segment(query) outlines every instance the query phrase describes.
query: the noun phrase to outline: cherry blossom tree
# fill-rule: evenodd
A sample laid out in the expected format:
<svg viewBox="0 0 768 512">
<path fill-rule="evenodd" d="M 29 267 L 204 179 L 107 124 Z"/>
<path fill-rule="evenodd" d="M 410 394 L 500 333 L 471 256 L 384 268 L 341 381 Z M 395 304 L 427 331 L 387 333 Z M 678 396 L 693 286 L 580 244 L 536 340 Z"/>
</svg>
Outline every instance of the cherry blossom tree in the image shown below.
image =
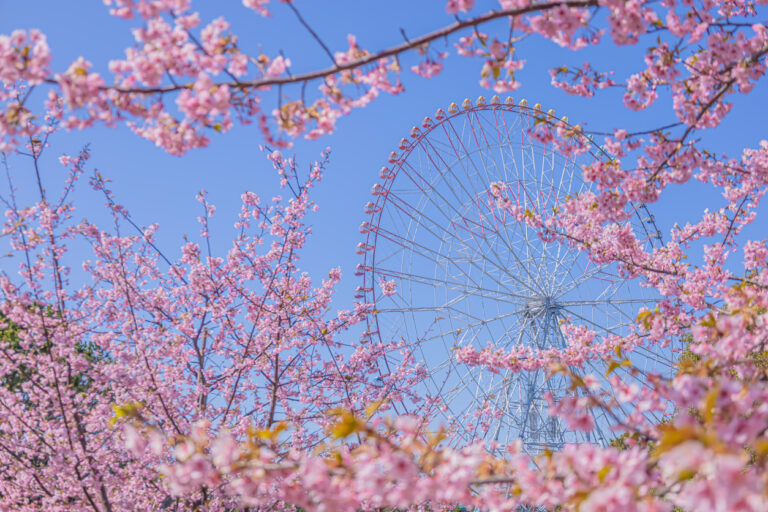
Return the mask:
<svg viewBox="0 0 768 512">
<path fill-rule="evenodd" d="M 34 204 L 20 204 L 10 180 L 3 233 L 19 271 L 0 275 L 3 346 L 0 430 L 0 503 L 9 510 L 258 509 L 346 510 L 461 506 L 513 511 L 522 505 L 581 510 L 761 510 L 768 508 L 768 380 L 766 356 L 768 297 L 768 248 L 764 240 L 741 240 L 743 228 L 754 221 L 768 181 L 768 140 L 731 156 L 708 149 L 706 134 L 720 129 L 737 97 L 751 94 L 764 78 L 768 51 L 765 3 L 741 0 L 661 1 L 570 0 L 562 2 L 502 0 L 485 12 L 471 0 L 451 0 L 443 7 L 455 22 L 386 49 L 367 50 L 351 35 L 347 47 L 332 52 L 299 11 L 301 2 L 243 1 L 256 15 L 267 16 L 278 7 L 291 11 L 327 54 L 331 65 L 293 74 L 291 56 L 248 54 L 223 17 L 204 22 L 188 0 L 118 0 L 106 2 L 115 17 L 139 20 L 135 44 L 111 62 L 108 77 L 93 71 L 85 55 L 63 70 L 51 69 L 51 52 L 42 33 L 17 31 L 0 39 L 0 134 L 4 156 L 29 160 L 40 193 Z M 516 210 L 503 183 L 493 188 L 497 208 L 539 229 L 541 236 L 586 252 L 595 263 L 618 263 L 624 275 L 656 289 L 663 298 L 657 309 L 639 312 L 638 333 L 621 340 L 599 340 L 586 327 L 568 329 L 569 351 L 536 359 L 538 365 L 569 376 L 575 394 L 550 408 L 575 429 L 591 429 L 588 411 L 597 407 L 615 416 L 619 436 L 613 446 L 574 445 L 533 458 L 513 444 L 497 459 L 477 445 L 449 450 L 427 420 L 397 415 L 387 405 L 423 374 L 405 354 L 386 382 L 373 380 L 377 357 L 400 346 L 369 346 L 345 341 L 341 332 L 370 312 L 365 304 L 331 315 L 329 302 L 340 273 L 333 269 L 318 287 L 299 270 L 298 257 L 310 232 L 303 220 L 313 205 L 309 193 L 321 177 L 324 159 L 305 172 L 278 151 L 266 151 L 288 196 L 266 204 L 255 194 L 245 193 L 231 250 L 221 257 L 208 248 L 208 219 L 215 211 L 201 192 L 200 243 L 188 242 L 176 262 L 154 244 L 156 226 L 137 226 L 98 173 L 89 182 L 105 199 L 115 221 L 110 230 L 75 219 L 69 192 L 86 169 L 88 151 L 60 160 L 70 173 L 59 197 L 47 194 L 39 159 L 55 129 L 79 130 L 121 123 L 175 155 L 202 146 L 237 123 L 257 122 L 267 146 L 284 149 L 295 137 L 317 138 L 333 132 L 336 119 L 370 103 L 381 93 L 402 93 L 401 59 L 413 58 L 409 71 L 426 79 L 441 73 L 448 51 L 477 61 L 480 84 L 500 95 L 520 87 L 515 75 L 526 63 L 515 50 L 521 38 L 543 38 L 570 49 L 632 44 L 644 51 L 644 65 L 623 77 L 593 64 L 552 63 L 552 85 L 574 95 L 592 97 L 619 88 L 629 112 L 669 103 L 670 122 L 637 132 L 624 125 L 598 135 L 610 157 L 584 167 L 583 177 L 596 186 L 553 212 Z M 665 244 L 651 250 L 640 244 L 627 218 L 628 202 L 654 203 L 672 185 L 688 185 L 695 179 L 723 196 L 695 222 L 672 228 Z M 689 344 L 674 377 L 650 376 L 644 388 L 611 375 L 612 394 L 598 387 L 596 376 L 580 374 L 575 357 L 612 359 L 610 366 L 632 366 L 626 355 L 639 346 L 662 348 L 683 339 Z M 530 135 L 570 156 L 587 150 L 586 130 L 538 109 Z M 509 352 L 494 346 L 457 353 L 460 363 L 521 371 Z M 90 280 L 80 283 L 71 278 L 70 247 L 86 243 L 92 255 L 81 267 Z M 653 410 L 669 412 L 666 423 L 653 424 L 644 413 Z M 506 20 L 502 33 L 482 32 Z"/>
<path fill-rule="evenodd" d="M 3 233 L 19 272 L 2 274 L 3 385 L 0 389 L 3 483 L 0 495 L 6 509 L 34 507 L 43 510 L 127 510 L 136 508 L 227 506 L 227 498 L 205 490 L 210 472 L 202 458 L 195 459 L 197 484 L 194 480 L 165 489 L 157 473 L 173 448 L 184 461 L 182 440 L 206 426 L 240 439 L 255 435 L 274 440 L 290 424 L 290 442 L 276 451 L 309 451 L 324 438 L 324 428 L 332 419 L 325 411 L 336 408 L 361 412 L 360 405 L 388 389 L 381 378 L 374 387 L 369 376 L 380 351 L 394 347 L 349 347 L 338 335 L 361 318 L 365 305 L 330 315 L 330 302 L 341 272 L 333 268 L 317 288 L 297 264 L 310 229 L 302 220 L 314 206 L 308 193 L 321 178 L 328 155 L 301 173 L 295 161 L 274 152 L 268 154 L 289 197 L 264 204 L 258 195 L 246 191 L 235 227 L 237 234 L 228 253 L 219 257 L 210 252 L 208 222 L 215 210 L 201 191 L 200 242 L 187 241 L 178 260 L 172 261 L 153 244 L 156 226 L 138 227 L 113 197 L 106 180 L 96 171 L 89 182 L 104 197 L 115 222 L 108 232 L 85 220 L 76 223 L 70 193 L 82 175 L 90 152 L 59 158 L 69 173 L 61 195 L 50 197 L 40 166 L 48 139 L 30 143 L 21 157 L 30 161 L 40 187 L 36 203 L 19 205 L 10 164 L 5 160 L 11 190 L 2 199 L 7 209 Z M 78 264 L 88 277 L 83 283 L 70 281 L 71 264 Z M 82 262 L 69 254 L 73 249 L 79 255 L 85 246 L 90 256 Z M 392 378 L 408 381 L 408 367 Z M 173 495 L 181 492 L 190 495 L 180 502 Z"/>
</svg>

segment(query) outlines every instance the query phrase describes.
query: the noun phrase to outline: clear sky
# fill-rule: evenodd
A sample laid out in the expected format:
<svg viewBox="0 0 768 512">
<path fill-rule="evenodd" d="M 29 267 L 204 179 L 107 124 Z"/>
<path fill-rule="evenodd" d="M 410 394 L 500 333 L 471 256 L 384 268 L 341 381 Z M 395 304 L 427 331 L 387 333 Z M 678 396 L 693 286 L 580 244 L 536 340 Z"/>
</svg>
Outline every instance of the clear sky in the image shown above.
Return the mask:
<svg viewBox="0 0 768 512">
<path fill-rule="evenodd" d="M 74 153 L 83 143 L 91 143 L 93 165 L 113 181 L 113 191 L 140 224 L 160 223 L 159 244 L 170 256 L 176 256 L 184 234 L 195 235 L 198 231 L 195 219 L 200 212 L 194 193 L 204 187 L 218 208 L 213 237 L 214 249 L 225 254 L 241 192 L 251 189 L 269 198 L 275 187 L 274 173 L 258 149 L 262 137 L 256 126 L 237 127 L 224 136 L 213 136 L 210 147 L 175 158 L 129 132 L 128 128 L 100 128 L 58 136 L 51 152 L 49 178 L 61 172 L 52 165 L 53 157 L 63 152 Z M 403 76 L 406 92 L 397 97 L 384 96 L 370 106 L 338 121 L 337 132 L 316 142 L 298 141 L 293 151 L 301 162 L 311 162 L 326 145 L 332 147 L 332 159 L 324 181 L 313 196 L 322 209 L 310 218 L 315 235 L 304 255 L 304 268 L 318 278 L 329 268 L 341 265 L 344 276 L 337 305 L 348 307 L 358 280 L 352 273 L 359 258 L 354 249 L 361 237 L 357 228 L 365 218 L 363 207 L 387 157 L 414 124 L 450 102 L 490 94 L 478 85 L 481 61 L 463 59 L 450 52 L 443 75 L 426 81 L 406 71 Z M 618 120 L 615 115 L 629 115 L 621 106 L 621 94 L 618 90 L 594 99 L 572 98 L 550 86 L 549 67 L 593 61 L 596 68 L 616 68 L 616 81 L 622 81 L 628 71 L 643 65 L 640 49 L 609 47 L 573 53 L 536 38 L 520 42 L 517 55 L 528 61 L 518 79 L 524 84 L 513 96 L 542 104 L 593 130 L 608 130 L 621 124 L 641 130 L 674 121 L 668 99 L 662 99 L 654 109 Z M 80 54 L 101 71 L 133 41 L 130 29 L 141 22 L 113 18 L 99 1 L 0 0 L 0 34 L 19 28 L 40 28 L 46 33 L 54 54 L 54 68 L 63 69 Z M 363 47 L 374 50 L 402 42 L 401 27 L 410 38 L 454 22 L 444 10 L 444 0 L 372 0 L 302 1 L 295 4 L 332 50 L 345 48 L 347 33 L 354 33 Z M 242 6 L 240 0 L 199 1 L 193 3 L 200 10 L 204 23 L 222 14 L 230 21 L 244 48 L 275 56 L 280 49 L 292 60 L 294 73 L 326 66 L 329 60 L 300 25 L 288 7 L 276 1 L 269 5 L 275 15 L 265 20 Z M 768 96 L 764 82 L 748 102 L 737 103 L 734 113 L 717 132 L 709 136 L 715 149 L 736 155 L 740 147 L 757 145 L 766 136 L 763 128 Z M 673 223 L 696 219 L 704 206 L 703 187 L 695 186 L 670 192 L 662 202 L 651 206 L 662 231 Z M 101 197 L 81 187 L 78 216 L 103 214 Z M 495 1 L 478 0 L 477 8 L 495 8 Z M 404 69 L 415 61 L 413 56 L 402 59 Z M 23 162 L 16 160 L 19 174 L 24 172 Z"/>
</svg>

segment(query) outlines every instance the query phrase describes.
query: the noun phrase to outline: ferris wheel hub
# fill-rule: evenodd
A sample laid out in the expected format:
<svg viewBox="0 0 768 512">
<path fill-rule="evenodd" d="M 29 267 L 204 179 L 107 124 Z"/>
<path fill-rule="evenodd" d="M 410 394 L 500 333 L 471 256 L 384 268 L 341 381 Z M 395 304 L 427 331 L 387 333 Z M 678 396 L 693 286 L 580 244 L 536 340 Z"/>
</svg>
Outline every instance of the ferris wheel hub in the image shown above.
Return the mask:
<svg viewBox="0 0 768 512">
<path fill-rule="evenodd" d="M 545 317 L 554 313 L 563 308 L 555 299 L 554 297 L 537 295 L 530 298 L 524 303 L 522 313 L 524 317 L 531 318 L 536 318 Z"/>
</svg>

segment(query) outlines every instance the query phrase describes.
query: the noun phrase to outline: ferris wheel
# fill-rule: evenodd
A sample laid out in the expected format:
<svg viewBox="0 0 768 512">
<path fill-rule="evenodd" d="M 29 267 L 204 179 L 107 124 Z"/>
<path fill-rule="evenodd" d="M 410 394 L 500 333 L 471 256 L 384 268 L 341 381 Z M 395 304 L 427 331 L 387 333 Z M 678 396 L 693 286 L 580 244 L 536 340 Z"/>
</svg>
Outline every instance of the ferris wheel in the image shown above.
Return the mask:
<svg viewBox="0 0 768 512">
<path fill-rule="evenodd" d="M 470 366 L 457 361 L 456 350 L 466 346 L 481 350 L 490 343 L 505 350 L 523 346 L 536 350 L 568 349 L 563 325 L 581 324 L 600 337 L 627 334 L 642 307 L 653 308 L 657 299 L 635 281 L 624 279 L 615 265 L 593 264 L 583 252 L 557 242 L 544 242 L 531 227 L 500 210 L 495 204 L 492 187 L 501 182 L 518 207 L 532 211 L 551 211 L 573 196 L 591 188 L 581 177 L 581 165 L 607 157 L 598 146 L 587 140 L 590 150 L 577 157 L 565 157 L 551 146 L 529 137 L 535 122 L 568 123 L 539 107 L 492 98 L 488 104 L 481 96 L 474 105 L 466 99 L 460 109 L 455 103 L 413 129 L 380 173 L 381 182 L 373 186 L 373 199 L 365 206 L 369 219 L 360 226 L 366 238 L 357 248 L 363 259 L 357 270 L 363 281 L 357 297 L 373 305 L 364 337 L 373 343 L 399 341 L 422 368 L 422 377 L 413 392 L 423 399 L 417 403 L 400 398 L 393 404 L 398 413 L 422 414 L 447 428 L 455 445 L 483 440 L 491 446 L 504 446 L 521 438 L 524 450 L 533 454 L 571 442 L 607 444 L 617 435 L 611 431 L 611 418 L 595 414 L 593 432 L 569 431 L 564 423 L 548 414 L 547 394 L 554 400 L 573 393 L 564 376 L 548 376 L 547 370 L 493 372 L 481 366 Z M 646 372 L 666 373 L 673 365 L 671 354 L 640 347 L 630 357 L 640 371 L 624 377 L 642 381 Z M 656 244 L 661 237 L 645 205 L 629 205 L 634 232 L 646 244 Z M 403 350 L 393 350 L 379 363 L 383 375 L 402 364 Z M 601 376 L 607 371 L 600 361 L 586 361 L 581 371 Z"/>
</svg>

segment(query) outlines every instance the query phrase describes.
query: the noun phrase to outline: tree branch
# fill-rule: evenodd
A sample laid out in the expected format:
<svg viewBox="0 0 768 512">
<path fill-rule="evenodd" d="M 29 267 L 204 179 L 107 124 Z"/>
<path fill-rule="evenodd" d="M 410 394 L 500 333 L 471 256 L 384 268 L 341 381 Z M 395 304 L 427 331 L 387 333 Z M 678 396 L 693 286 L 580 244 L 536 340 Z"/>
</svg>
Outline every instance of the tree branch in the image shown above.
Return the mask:
<svg viewBox="0 0 768 512">
<path fill-rule="evenodd" d="M 736 82 L 736 78 L 734 77 L 725 82 L 716 93 L 700 110 L 696 118 L 687 128 L 678 142 L 677 146 L 670 154 L 666 156 L 663 162 L 658 165 L 652 174 L 645 180 L 650 183 L 654 181 L 658 175 L 668 163 L 682 148 L 689 135 L 695 130 L 698 123 L 704 115 L 711 108 L 731 89 Z M 768 54 L 768 44 L 747 59 L 740 61 L 734 63 L 721 72 L 728 72 L 736 66 L 743 63 L 747 65 L 756 63 L 759 59 Z"/>
<path fill-rule="evenodd" d="M 341 72 L 357 68 L 381 59 L 401 54 L 468 28 L 472 28 L 502 18 L 518 16 L 533 12 L 544 11 L 565 6 L 574 8 L 598 6 L 598 0 L 568 0 L 563 2 L 559 1 L 554 1 L 531 5 L 526 7 L 491 11 L 471 19 L 458 21 L 450 25 L 373 54 L 367 55 L 354 60 L 327 68 L 296 75 L 283 77 L 273 77 L 249 81 L 225 82 L 216 83 L 216 85 L 228 85 L 235 88 L 247 89 L 307 82 L 329 76 Z M 100 90 L 110 90 L 122 93 L 153 94 L 161 94 L 173 92 L 189 88 L 189 84 L 179 84 L 153 88 L 104 86 Z M 58 84 L 58 80 L 48 78 L 43 81 L 52 84 Z"/>
</svg>

